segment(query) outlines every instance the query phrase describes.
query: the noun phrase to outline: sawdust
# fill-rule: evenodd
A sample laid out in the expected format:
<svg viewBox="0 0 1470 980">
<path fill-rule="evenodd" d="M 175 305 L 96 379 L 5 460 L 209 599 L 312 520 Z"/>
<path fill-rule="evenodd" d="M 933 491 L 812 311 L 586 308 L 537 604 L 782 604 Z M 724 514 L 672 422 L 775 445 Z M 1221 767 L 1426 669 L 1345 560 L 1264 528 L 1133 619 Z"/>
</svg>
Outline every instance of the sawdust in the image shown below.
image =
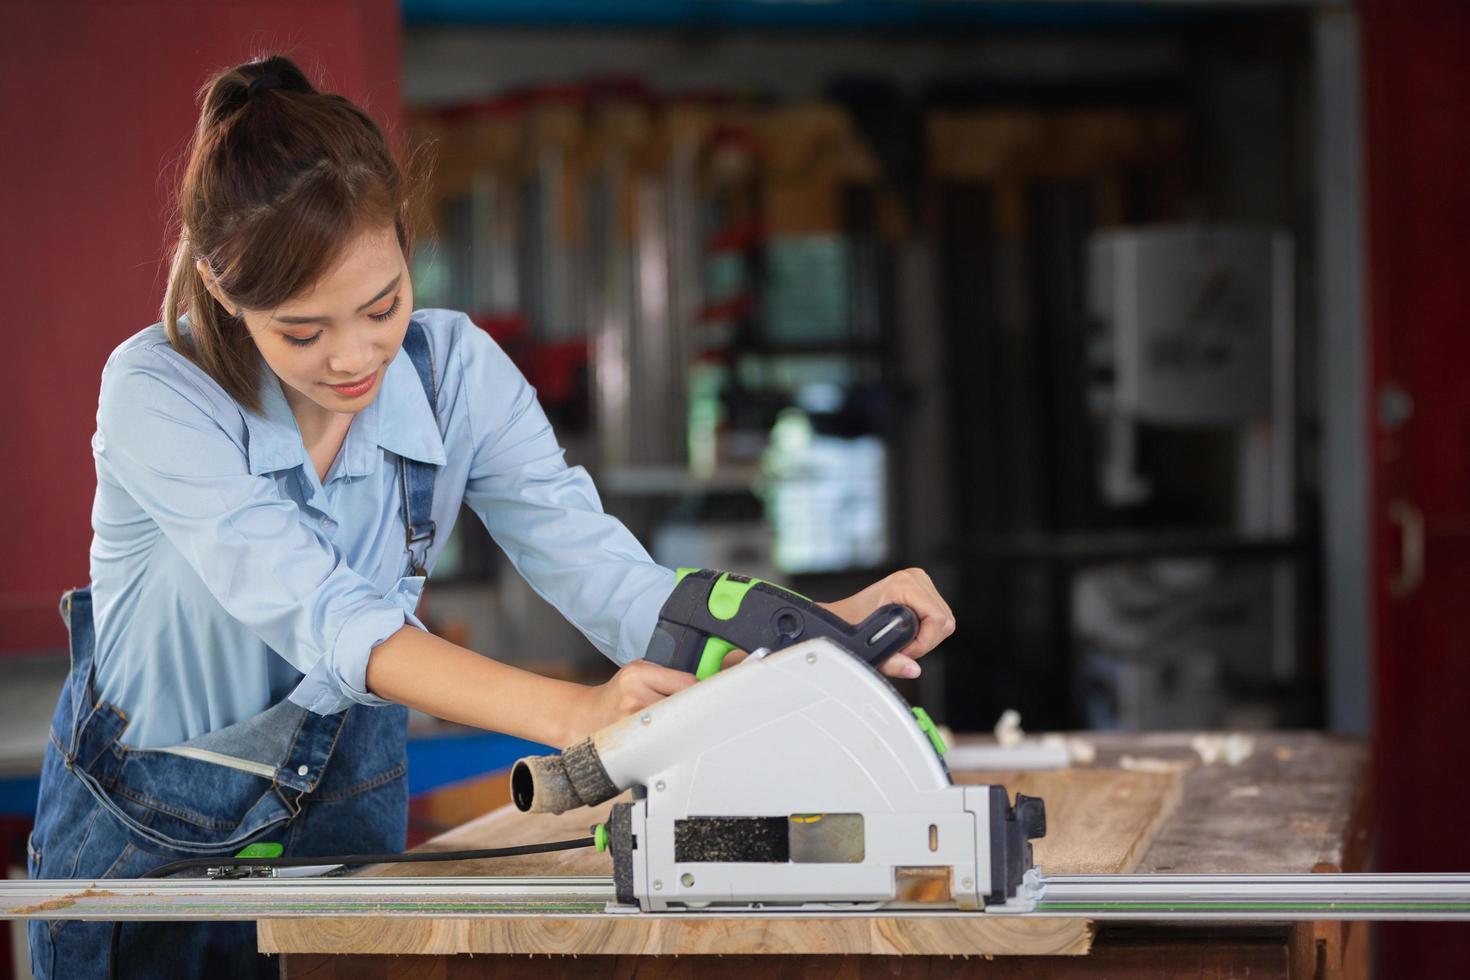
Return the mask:
<svg viewBox="0 0 1470 980">
<path fill-rule="evenodd" d="M 12 909 L 9 914 L 16 916 L 32 915 L 44 912 L 57 911 L 73 906 L 78 901 L 84 898 L 105 897 L 117 897 L 117 893 L 109 890 L 89 888 L 69 896 L 64 896 L 26 906 L 22 906 Z"/>
<path fill-rule="evenodd" d="M 74 905 L 77 899 L 73 897 L 63 897 L 12 909 L 10 914 L 17 916 L 31 915 L 43 912 L 60 910 Z"/>
</svg>

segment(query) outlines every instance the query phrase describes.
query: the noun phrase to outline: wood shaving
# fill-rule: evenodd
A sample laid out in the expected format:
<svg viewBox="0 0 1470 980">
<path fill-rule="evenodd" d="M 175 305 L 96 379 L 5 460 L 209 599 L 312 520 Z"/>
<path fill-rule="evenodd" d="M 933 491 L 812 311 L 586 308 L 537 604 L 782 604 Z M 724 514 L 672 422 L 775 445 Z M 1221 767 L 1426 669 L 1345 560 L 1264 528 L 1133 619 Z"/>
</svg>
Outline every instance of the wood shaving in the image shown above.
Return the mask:
<svg viewBox="0 0 1470 980">
<path fill-rule="evenodd" d="M 1198 754 L 1205 765 L 1213 764 L 1218 761 L 1222 761 L 1231 766 L 1237 766 L 1254 753 L 1254 739 L 1247 735 L 1232 733 L 1230 734 L 1197 734 L 1190 739 L 1190 747 Z"/>
<path fill-rule="evenodd" d="M 994 727 L 994 736 L 1000 748 L 1039 748 L 1065 755 L 1067 761 L 1063 765 L 1090 765 L 1096 760 L 1096 747 L 1088 740 L 1059 733 L 1046 733 L 1037 738 L 1028 739 L 1021 727 L 1021 716 L 1015 709 L 1005 709 Z"/>
<path fill-rule="evenodd" d="M 1021 718 L 1020 713 L 1013 709 L 1006 709 L 1001 715 L 994 728 L 994 733 L 997 743 L 1003 747 L 1012 747 L 1018 745 L 1023 741 L 1025 736 L 1020 724 Z"/>
<path fill-rule="evenodd" d="M 1048 733 L 1041 736 L 1040 743 L 1043 747 L 1051 749 L 1061 749 L 1067 752 L 1070 762 L 1075 765 L 1090 765 L 1096 760 L 1096 747 L 1089 741 L 1082 738 L 1069 736 L 1059 733 Z"/>
<path fill-rule="evenodd" d="M 1096 759 L 1097 753 L 1095 745 L 1089 740 L 1076 737 L 1069 737 L 1066 742 L 1074 764 L 1091 765 Z"/>
</svg>

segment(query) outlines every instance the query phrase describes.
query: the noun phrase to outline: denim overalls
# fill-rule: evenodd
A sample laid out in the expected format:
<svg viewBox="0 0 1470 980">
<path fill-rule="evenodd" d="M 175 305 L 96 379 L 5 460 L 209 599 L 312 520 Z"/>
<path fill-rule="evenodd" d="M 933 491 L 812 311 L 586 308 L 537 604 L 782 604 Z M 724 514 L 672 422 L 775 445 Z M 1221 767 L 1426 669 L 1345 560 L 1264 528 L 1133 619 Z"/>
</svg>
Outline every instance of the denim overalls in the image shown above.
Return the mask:
<svg viewBox="0 0 1470 980">
<path fill-rule="evenodd" d="M 94 634 L 90 592 L 79 588 L 62 596 L 62 614 L 70 633 L 71 669 L 54 714 L 41 777 L 36 822 L 28 844 L 28 870 L 32 879 L 137 877 L 162 864 L 182 858 L 233 854 L 254 841 L 281 842 L 286 854 L 305 855 L 400 851 L 405 845 L 407 814 L 406 709 L 400 706 L 371 707 L 358 704 L 333 715 L 317 715 L 286 699 L 252 718 L 167 748 L 138 750 L 118 744 L 129 720 L 118 708 L 94 698 Z M 254 922 L 128 923 L 122 929 L 118 965 L 120 977 L 276 977 L 275 958 L 257 954 Z M 106 977 L 112 923 L 58 920 L 30 922 L 31 964 L 37 978 Z M 435 528 L 430 513 L 436 466 L 399 458 L 409 574 L 421 575 Z M 413 320 L 403 341 L 437 417 L 437 385 L 425 329 Z"/>
</svg>

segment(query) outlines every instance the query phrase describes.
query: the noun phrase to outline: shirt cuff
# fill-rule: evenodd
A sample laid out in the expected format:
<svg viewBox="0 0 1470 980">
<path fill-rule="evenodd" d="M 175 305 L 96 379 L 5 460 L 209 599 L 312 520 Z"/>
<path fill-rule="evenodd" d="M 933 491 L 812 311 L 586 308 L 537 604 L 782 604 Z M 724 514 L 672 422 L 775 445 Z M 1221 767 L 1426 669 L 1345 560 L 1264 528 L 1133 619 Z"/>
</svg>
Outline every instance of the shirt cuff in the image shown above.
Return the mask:
<svg viewBox="0 0 1470 980">
<path fill-rule="evenodd" d="M 385 599 L 351 615 L 338 633 L 331 655 L 320 658 L 289 697 L 291 701 L 317 714 L 332 714 L 346 709 L 353 703 L 382 707 L 392 702 L 367 692 L 365 674 L 372 650 L 407 625 L 424 630 L 423 624 L 412 613 L 423 590 L 424 580 L 421 576 L 402 579 Z"/>
<path fill-rule="evenodd" d="M 621 665 L 644 658 L 657 625 L 659 614 L 675 588 L 676 572 L 659 566 L 654 566 L 657 570 L 656 581 L 631 602 L 620 622 L 619 629 L 619 641 L 614 659 Z"/>
</svg>

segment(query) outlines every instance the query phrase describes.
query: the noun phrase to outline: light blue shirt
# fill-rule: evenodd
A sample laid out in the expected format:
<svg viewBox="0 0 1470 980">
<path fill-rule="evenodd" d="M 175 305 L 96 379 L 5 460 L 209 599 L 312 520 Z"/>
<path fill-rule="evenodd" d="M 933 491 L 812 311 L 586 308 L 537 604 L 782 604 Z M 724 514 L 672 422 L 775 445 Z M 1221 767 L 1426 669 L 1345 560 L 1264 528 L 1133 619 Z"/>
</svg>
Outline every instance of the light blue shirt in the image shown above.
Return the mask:
<svg viewBox="0 0 1470 980">
<path fill-rule="evenodd" d="M 425 309 L 414 314 L 427 329 L 439 384 L 441 434 L 409 357 L 402 350 L 386 371 L 378 397 L 354 419 L 324 484 L 317 476 L 276 376 L 262 364 L 262 415 L 247 411 L 195 364 L 170 347 L 161 324 L 149 327 L 120 345 L 104 368 L 93 449 L 98 483 L 92 517 L 91 569 L 99 697 L 121 708 L 131 721 L 121 741 L 137 749 L 172 745 L 250 717 L 287 696 L 318 714 L 385 702 L 365 691 L 365 671 L 371 649 L 407 624 L 422 628 L 413 613 L 425 580 L 408 576 L 397 455 L 439 465 L 432 512 L 439 532 L 426 561 L 431 570 L 463 503 L 467 503 L 532 587 L 565 615 L 602 652 L 621 664 L 642 657 L 674 582 L 618 520 L 606 515 L 586 470 L 569 466 L 532 389 L 497 344 L 460 312 Z"/>
</svg>

